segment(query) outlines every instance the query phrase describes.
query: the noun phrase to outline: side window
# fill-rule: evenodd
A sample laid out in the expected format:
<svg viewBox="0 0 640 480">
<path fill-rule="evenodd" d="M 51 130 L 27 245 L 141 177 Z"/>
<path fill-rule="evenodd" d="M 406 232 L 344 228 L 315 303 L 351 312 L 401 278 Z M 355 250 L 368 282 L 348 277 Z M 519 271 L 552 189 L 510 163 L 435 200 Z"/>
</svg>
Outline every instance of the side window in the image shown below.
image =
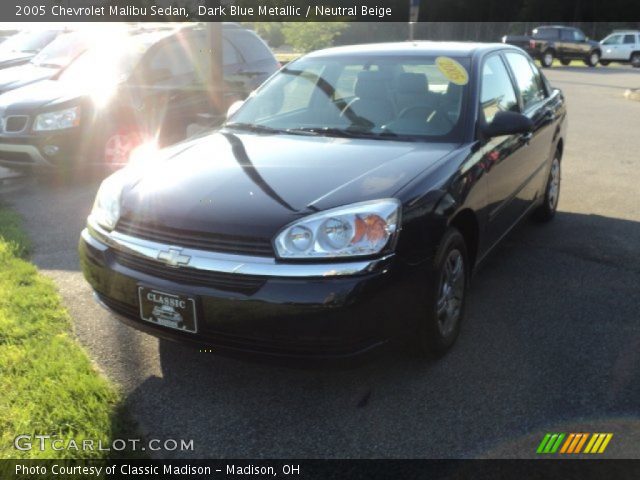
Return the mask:
<svg viewBox="0 0 640 480">
<path fill-rule="evenodd" d="M 273 54 L 266 44 L 257 36 L 252 32 L 240 30 L 235 30 L 226 33 L 229 39 L 238 50 L 247 63 L 250 63 L 273 58 Z"/>
<path fill-rule="evenodd" d="M 621 44 L 622 39 L 622 35 L 612 35 L 603 41 L 604 46 L 605 45 L 616 45 Z"/>
<path fill-rule="evenodd" d="M 487 123 L 490 123 L 499 111 L 518 111 L 518 104 L 514 88 L 506 68 L 501 58 L 496 54 L 487 59 L 483 67 L 482 75 L 481 102 L 481 109 Z"/>
<path fill-rule="evenodd" d="M 505 55 L 514 75 L 522 100 L 525 111 L 532 105 L 546 98 L 546 93 L 539 74 L 534 69 L 527 58 L 518 53 L 509 52 Z"/>
<path fill-rule="evenodd" d="M 145 73 L 144 83 L 152 85 L 172 87 L 181 87 L 193 85 L 199 82 L 192 58 L 186 47 L 176 40 L 172 40 L 154 51 L 146 63 L 147 67 Z"/>
<path fill-rule="evenodd" d="M 573 41 L 574 39 L 573 31 L 571 30 L 566 29 L 562 29 L 560 39 L 563 41 Z"/>
<path fill-rule="evenodd" d="M 574 30 L 572 31 L 573 35 L 573 40 L 577 42 L 584 42 L 586 38 L 584 34 L 579 30 Z"/>
<path fill-rule="evenodd" d="M 234 65 L 240 63 L 240 58 L 238 53 L 236 49 L 227 39 L 223 39 L 223 66 Z"/>
<path fill-rule="evenodd" d="M 626 44 L 635 44 L 635 40 L 634 35 L 630 35 L 632 34 L 628 35 L 625 35 L 624 38 L 623 43 Z"/>
</svg>

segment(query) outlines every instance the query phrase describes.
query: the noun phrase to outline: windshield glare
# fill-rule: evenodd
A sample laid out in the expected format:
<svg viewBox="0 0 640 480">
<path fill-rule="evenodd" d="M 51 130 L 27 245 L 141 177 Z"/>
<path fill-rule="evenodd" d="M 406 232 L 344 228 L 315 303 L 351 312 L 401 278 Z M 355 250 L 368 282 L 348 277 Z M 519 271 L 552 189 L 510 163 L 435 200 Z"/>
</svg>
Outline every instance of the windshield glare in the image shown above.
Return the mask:
<svg viewBox="0 0 640 480">
<path fill-rule="evenodd" d="M 299 133 L 303 131 L 329 135 L 342 132 L 353 134 L 377 134 L 379 138 L 410 137 L 423 138 L 433 141 L 452 141 L 459 138 L 467 86 L 452 83 L 436 64 L 436 57 L 414 56 L 410 57 L 319 58 L 302 59 L 289 65 L 251 96 L 227 124 L 259 127 Z M 455 58 L 457 62 L 468 72 L 468 58 Z"/>
<path fill-rule="evenodd" d="M 57 32 L 46 30 L 44 31 L 31 31 L 18 33 L 12 36 L 2 44 L 1 49 L 5 51 L 28 52 L 38 52 L 55 38 Z"/>
<path fill-rule="evenodd" d="M 123 41 L 118 44 L 93 48 L 82 54 L 64 70 L 59 80 L 65 82 L 83 84 L 94 83 L 98 84 L 117 83 L 126 79 L 144 52 L 143 48 L 132 42 Z"/>
<path fill-rule="evenodd" d="M 56 66 L 61 67 L 66 65 L 84 50 L 87 45 L 87 40 L 78 34 L 66 34 L 59 37 L 38 53 L 32 60 L 35 65 L 44 66 Z"/>
</svg>

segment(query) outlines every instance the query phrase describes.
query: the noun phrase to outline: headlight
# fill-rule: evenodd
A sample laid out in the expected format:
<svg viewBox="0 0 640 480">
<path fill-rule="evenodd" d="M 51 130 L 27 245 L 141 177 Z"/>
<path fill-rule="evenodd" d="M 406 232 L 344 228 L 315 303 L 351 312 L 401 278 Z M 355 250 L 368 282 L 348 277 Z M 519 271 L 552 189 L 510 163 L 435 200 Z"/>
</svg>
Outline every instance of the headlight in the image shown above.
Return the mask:
<svg viewBox="0 0 640 480">
<path fill-rule="evenodd" d="M 102 183 L 97 193 L 91 214 L 91 218 L 102 227 L 108 230 L 113 230 L 120 216 L 121 195 L 123 187 L 123 175 L 121 170 L 106 178 Z"/>
<path fill-rule="evenodd" d="M 308 216 L 284 228 L 275 238 L 274 243 L 278 257 L 292 259 L 366 256 L 378 254 L 392 245 L 399 231 L 401 206 L 397 199 L 384 199 L 375 201 L 364 202 L 336 208 Z"/>
<path fill-rule="evenodd" d="M 80 109 L 78 106 L 58 111 L 45 113 L 38 115 L 35 120 L 33 130 L 36 131 L 41 131 L 60 130 L 78 126 L 80 121 Z"/>
</svg>

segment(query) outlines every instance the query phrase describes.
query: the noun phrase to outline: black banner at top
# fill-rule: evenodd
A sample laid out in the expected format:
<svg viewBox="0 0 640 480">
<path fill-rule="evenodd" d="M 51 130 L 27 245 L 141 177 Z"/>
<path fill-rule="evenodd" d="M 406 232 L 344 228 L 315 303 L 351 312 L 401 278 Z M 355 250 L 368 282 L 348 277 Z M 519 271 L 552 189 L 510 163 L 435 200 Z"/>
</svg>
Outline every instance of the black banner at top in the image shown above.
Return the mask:
<svg viewBox="0 0 640 480">
<path fill-rule="evenodd" d="M 565 22 L 637 22 L 640 29 L 640 2 L 636 0 L 395 0 L 58 0 L 3 0 L 0 4 L 0 20 L 18 22 L 53 21 L 58 22 L 115 21 L 178 22 L 195 21 L 218 22 L 300 22 L 307 21 L 406 22 L 410 20 L 422 22 L 494 22 L 498 21 Z"/>
</svg>

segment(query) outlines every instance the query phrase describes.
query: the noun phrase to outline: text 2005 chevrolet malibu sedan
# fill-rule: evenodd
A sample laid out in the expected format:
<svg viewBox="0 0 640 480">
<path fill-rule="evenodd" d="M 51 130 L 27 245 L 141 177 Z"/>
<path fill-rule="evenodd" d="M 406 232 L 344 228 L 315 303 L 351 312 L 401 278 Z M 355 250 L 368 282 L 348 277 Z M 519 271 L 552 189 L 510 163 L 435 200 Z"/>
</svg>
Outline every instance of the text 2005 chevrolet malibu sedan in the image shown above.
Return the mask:
<svg viewBox="0 0 640 480">
<path fill-rule="evenodd" d="M 128 324 L 158 336 L 194 342 L 214 348 L 303 356 L 342 356 L 366 351 L 397 337 L 410 338 L 423 353 L 442 354 L 456 341 L 463 316 L 470 277 L 475 267 L 519 220 L 531 213 L 542 221 L 553 218 L 558 203 L 561 162 L 566 130 L 566 114 L 563 93 L 552 88 L 527 55 L 518 48 L 502 45 L 442 43 L 400 43 L 338 48 L 315 52 L 289 64 L 253 94 L 217 132 L 183 143 L 149 160 L 147 167 L 128 167 L 103 181 L 80 241 L 81 266 L 99 301 Z"/>
</svg>

